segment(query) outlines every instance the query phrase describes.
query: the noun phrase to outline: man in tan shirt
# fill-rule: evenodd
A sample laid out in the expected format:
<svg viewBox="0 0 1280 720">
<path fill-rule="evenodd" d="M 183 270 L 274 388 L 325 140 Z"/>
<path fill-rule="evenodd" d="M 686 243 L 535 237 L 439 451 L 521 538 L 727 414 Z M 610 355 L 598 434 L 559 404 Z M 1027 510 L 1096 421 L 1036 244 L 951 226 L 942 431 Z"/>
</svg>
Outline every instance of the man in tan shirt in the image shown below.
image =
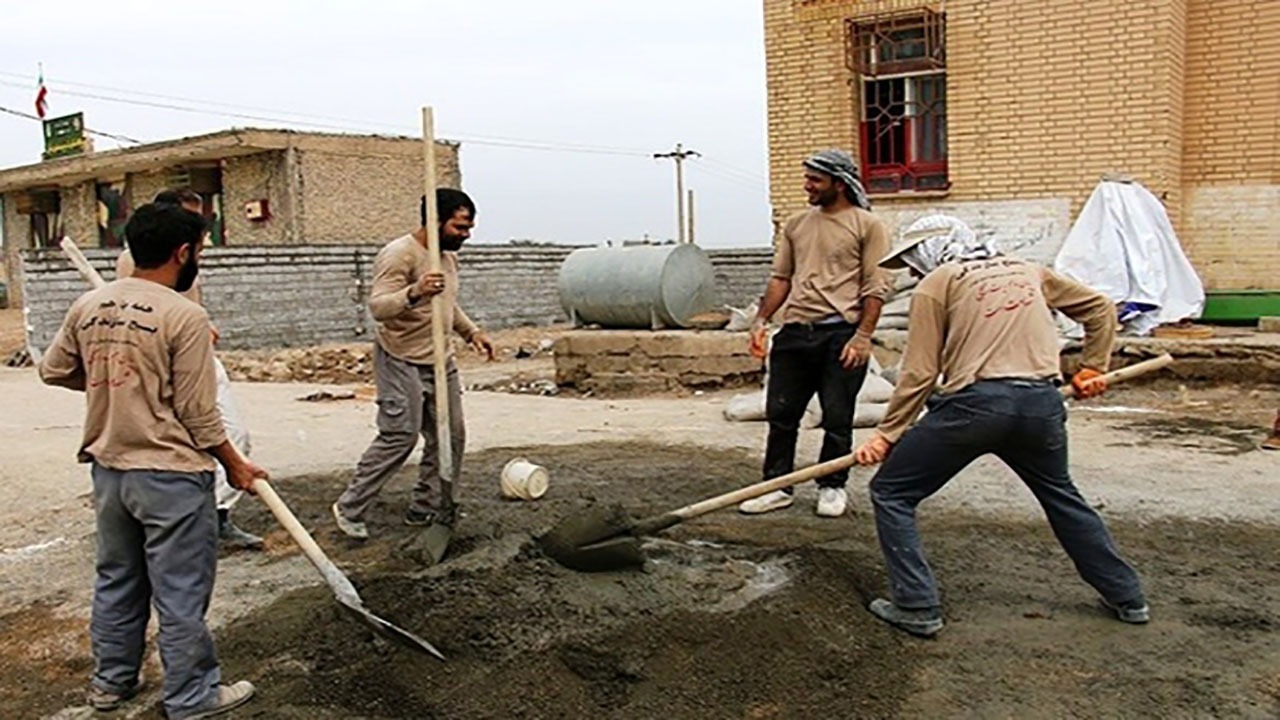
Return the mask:
<svg viewBox="0 0 1280 720">
<path fill-rule="evenodd" d="M 439 214 L 442 273 L 429 273 L 428 262 L 425 197 L 419 209 L 423 227 L 386 245 L 375 258 L 369 308 L 377 326 L 374 348 L 374 368 L 378 410 L 377 419 L 378 435 L 361 458 L 349 486 L 331 508 L 339 529 L 351 538 L 368 538 L 368 528 L 361 518 L 386 483 L 412 454 L 420 434 L 425 442 L 419 478 L 403 522 L 413 526 L 427 525 L 454 512 L 453 486 L 457 483 L 466 442 L 458 371 L 451 356 L 448 361 L 447 384 L 453 464 L 450 483 L 440 479 L 434 399 L 436 391 L 433 369 L 431 296 L 443 295 L 446 316 L 440 320 L 475 348 L 493 358 L 493 344 L 457 305 L 458 279 L 456 254 L 474 227 L 475 205 L 464 192 L 440 187 L 435 195 Z"/>
<path fill-rule="evenodd" d="M 226 436 L 216 401 L 216 384 L 209 319 L 202 308 L 177 294 L 194 284 L 204 226 L 199 216 L 172 204 L 149 204 L 138 208 L 126 225 L 126 239 L 138 264 L 134 274 L 78 298 L 38 369 L 44 382 L 86 393 L 86 412 L 79 461 L 91 463 L 97 534 L 97 575 L 89 630 L 96 665 L 87 701 L 97 710 L 113 711 L 137 693 L 151 605 L 159 614 L 159 647 L 164 668 L 163 703 L 167 716 L 176 720 L 210 717 L 243 704 L 254 694 L 247 681 L 222 686 L 214 645 L 204 619 L 213 589 L 217 552 L 213 470 L 217 459 L 234 486 L 247 490 L 267 473 L 244 458 Z"/>
<path fill-rule="evenodd" d="M 232 522 L 229 512 L 244 493 L 229 484 L 220 465 L 215 471 L 215 494 L 217 505 L 219 542 L 227 549 L 261 549 L 265 546 L 262 538 L 247 532 Z M 246 456 L 250 454 L 251 441 L 247 426 L 243 421 L 231 390 L 230 379 L 222 363 L 215 355 L 213 359 L 217 380 L 217 402 L 228 437 L 241 453 Z M 156 196 L 153 203 L 176 205 L 203 217 L 203 199 L 191 189 L 164 190 Z M 126 247 L 117 258 L 116 278 L 127 278 L 133 275 L 135 267 L 130 250 Z M 199 277 L 182 295 L 198 305 L 204 305 Z M 211 322 L 210 330 L 215 345 L 220 337 L 217 328 Z"/>
<path fill-rule="evenodd" d="M 878 534 L 888 573 L 890 599 L 875 599 L 868 608 L 886 622 L 916 635 L 931 636 L 943 628 L 936 583 L 923 554 L 915 518 L 916 506 L 981 455 L 995 454 L 1020 476 L 1041 504 L 1058 539 L 1084 579 L 1100 593 L 1103 602 L 1122 622 L 1146 623 L 1149 613 L 1138 575 L 1119 555 L 1103 521 L 1077 490 L 1068 472 L 1065 406 L 1055 386 L 1060 378 L 1057 327 L 1051 312 L 1057 309 L 1086 327 L 1082 368 L 1072 380 L 1079 398 L 1103 393 L 1116 324 L 1115 308 L 1106 296 L 1038 265 L 1000 255 L 994 246 L 941 229 L 909 240 L 881 263 L 888 269 L 908 269 L 921 280 L 912 299 L 902 371 L 883 423 L 855 455 L 860 464 L 884 463 L 870 483 Z M 921 422 L 910 427 L 927 402 L 930 410 Z"/>
<path fill-rule="evenodd" d="M 763 358 L 768 322 L 778 313 L 783 327 L 774 335 L 769 353 L 766 413 L 769 426 L 763 472 L 767 480 L 793 471 L 799 426 L 810 400 L 816 393 L 822 408 L 824 436 L 819 460 L 828 461 L 850 453 L 856 397 L 864 382 L 871 353 L 871 341 L 889 286 L 886 272 L 877 266 L 891 245 L 884 225 L 871 213 L 852 158 L 840 150 L 825 150 L 804 161 L 805 189 L 812 207 L 788 219 L 776 247 L 771 276 L 751 332 L 753 354 Z M 819 516 L 838 517 L 846 511 L 848 470 L 817 479 L 819 494 L 816 511 Z M 793 503 L 793 491 L 787 488 L 740 504 L 740 512 L 755 514 L 786 508 Z"/>
</svg>

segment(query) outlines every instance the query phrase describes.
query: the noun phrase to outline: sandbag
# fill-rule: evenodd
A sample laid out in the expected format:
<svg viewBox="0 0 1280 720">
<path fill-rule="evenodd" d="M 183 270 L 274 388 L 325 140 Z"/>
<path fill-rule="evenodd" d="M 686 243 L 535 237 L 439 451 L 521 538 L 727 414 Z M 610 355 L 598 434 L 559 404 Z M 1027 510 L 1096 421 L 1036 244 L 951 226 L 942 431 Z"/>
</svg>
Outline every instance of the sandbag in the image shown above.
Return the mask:
<svg viewBox="0 0 1280 720">
<path fill-rule="evenodd" d="M 860 403 L 856 406 L 853 420 L 852 427 L 857 428 L 869 428 L 878 426 L 883 420 L 887 413 L 888 403 L 868 403 L 864 404 Z"/>
<path fill-rule="evenodd" d="M 869 372 L 857 396 L 858 405 L 869 403 L 886 403 L 892 396 L 895 387 L 891 382 L 877 374 Z"/>
<path fill-rule="evenodd" d="M 730 421 L 761 421 L 766 419 L 765 404 L 765 392 L 761 390 L 756 392 L 737 395 L 730 399 L 723 412 L 724 417 Z"/>
</svg>

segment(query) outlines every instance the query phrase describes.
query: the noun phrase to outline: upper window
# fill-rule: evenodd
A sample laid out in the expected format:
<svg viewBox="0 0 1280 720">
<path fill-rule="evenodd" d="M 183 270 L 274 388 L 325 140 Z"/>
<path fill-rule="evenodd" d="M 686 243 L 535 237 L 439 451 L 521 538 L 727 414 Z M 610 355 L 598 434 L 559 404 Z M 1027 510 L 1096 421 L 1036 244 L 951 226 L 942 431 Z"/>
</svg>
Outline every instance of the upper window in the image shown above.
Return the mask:
<svg viewBox="0 0 1280 720">
<path fill-rule="evenodd" d="M 870 193 L 893 193 L 907 191 L 943 190 L 949 187 L 947 172 L 946 116 L 945 26 L 943 15 L 928 11 L 916 14 L 847 21 L 848 66 L 858 75 L 859 99 L 859 135 L 864 183 Z"/>
</svg>

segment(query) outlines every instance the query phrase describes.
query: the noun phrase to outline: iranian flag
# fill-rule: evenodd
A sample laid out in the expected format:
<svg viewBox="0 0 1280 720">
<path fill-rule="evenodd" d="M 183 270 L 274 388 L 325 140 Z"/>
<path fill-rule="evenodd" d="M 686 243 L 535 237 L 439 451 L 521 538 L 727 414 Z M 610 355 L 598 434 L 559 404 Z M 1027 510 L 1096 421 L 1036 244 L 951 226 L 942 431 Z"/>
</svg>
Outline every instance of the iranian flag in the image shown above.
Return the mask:
<svg viewBox="0 0 1280 720">
<path fill-rule="evenodd" d="M 40 119 L 44 119 L 47 113 L 47 100 L 48 90 L 44 83 L 42 67 L 41 65 L 38 78 L 38 88 L 35 100 L 35 106 L 36 112 Z"/>
</svg>

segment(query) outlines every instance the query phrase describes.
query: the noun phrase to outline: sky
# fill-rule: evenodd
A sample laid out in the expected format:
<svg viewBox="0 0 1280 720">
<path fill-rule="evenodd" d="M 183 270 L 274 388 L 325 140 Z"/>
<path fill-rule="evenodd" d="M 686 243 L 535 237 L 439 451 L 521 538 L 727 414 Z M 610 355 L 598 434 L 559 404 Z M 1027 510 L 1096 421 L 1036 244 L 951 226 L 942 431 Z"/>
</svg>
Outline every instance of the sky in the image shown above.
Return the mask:
<svg viewBox="0 0 1280 720">
<path fill-rule="evenodd" d="M 769 243 L 764 53 L 761 3 L 748 0 L 543 0 L 392 1 L 338 2 L 288 0 L 167 3 L 120 0 L 108 4 L 67 0 L 58 4 L 6 3 L 0 57 L 0 107 L 33 113 L 38 63 L 43 63 L 51 117 L 83 110 L 87 128 L 152 142 L 242 126 L 421 136 L 420 108 L 433 105 L 438 137 L 461 140 L 462 182 L 479 206 L 474 242 L 501 243 L 516 239 L 579 244 L 676 235 L 674 163 L 650 157 L 679 143 L 704 155 L 686 162 L 686 186 L 696 191 L 696 242 L 707 247 L 765 246 Z M 37 162 L 42 146 L 40 123 L 0 112 L 0 168 Z M 196 112 L 145 106 L 137 102 L 182 106 Z M 118 142 L 96 137 L 97 149 L 116 147 Z"/>
</svg>

